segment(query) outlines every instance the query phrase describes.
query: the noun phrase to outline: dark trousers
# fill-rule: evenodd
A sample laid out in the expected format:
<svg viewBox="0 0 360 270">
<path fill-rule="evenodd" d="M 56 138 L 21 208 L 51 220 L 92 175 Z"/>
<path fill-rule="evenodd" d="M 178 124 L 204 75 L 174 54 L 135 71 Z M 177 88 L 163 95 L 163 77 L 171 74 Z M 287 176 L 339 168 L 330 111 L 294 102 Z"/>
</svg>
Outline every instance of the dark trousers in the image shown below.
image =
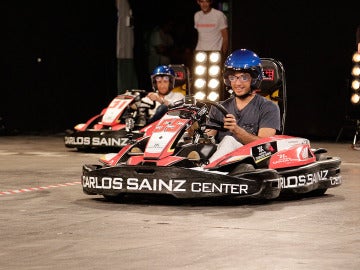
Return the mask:
<svg viewBox="0 0 360 270">
<path fill-rule="evenodd" d="M 147 124 L 150 124 L 160 119 L 161 119 L 161 118 L 168 110 L 168 106 L 167 106 L 163 104 L 159 106 L 156 110 L 155 114 L 149 119 L 148 120 Z"/>
</svg>

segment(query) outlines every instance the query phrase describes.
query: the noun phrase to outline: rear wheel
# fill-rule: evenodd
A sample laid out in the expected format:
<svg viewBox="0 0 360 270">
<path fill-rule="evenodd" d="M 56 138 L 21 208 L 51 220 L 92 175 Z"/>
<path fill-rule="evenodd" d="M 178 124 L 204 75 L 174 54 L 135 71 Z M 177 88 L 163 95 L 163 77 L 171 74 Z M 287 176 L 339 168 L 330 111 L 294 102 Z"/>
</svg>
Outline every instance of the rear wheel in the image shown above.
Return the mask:
<svg viewBox="0 0 360 270">
<path fill-rule="evenodd" d="M 352 149 L 354 150 L 358 150 L 359 152 L 360 148 L 360 140 L 356 141 L 354 141 L 356 142 L 352 144 Z"/>
<path fill-rule="evenodd" d="M 359 130 L 357 130 L 354 136 L 352 145 L 352 149 L 355 150 L 360 150 L 360 145 L 359 134 Z M 359 126 L 357 126 L 357 129 L 359 129 Z"/>
</svg>

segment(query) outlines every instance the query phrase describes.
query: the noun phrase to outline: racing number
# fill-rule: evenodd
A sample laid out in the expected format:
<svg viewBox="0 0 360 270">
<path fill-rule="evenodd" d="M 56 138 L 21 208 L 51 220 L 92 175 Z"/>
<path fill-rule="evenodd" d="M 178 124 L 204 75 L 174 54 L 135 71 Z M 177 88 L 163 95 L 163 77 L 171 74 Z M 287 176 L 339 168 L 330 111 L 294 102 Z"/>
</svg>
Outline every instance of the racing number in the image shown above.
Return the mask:
<svg viewBox="0 0 360 270">
<path fill-rule="evenodd" d="M 129 100 L 124 100 L 116 98 L 117 99 L 115 99 L 110 103 L 109 108 L 116 108 L 120 109 L 126 106 L 130 103 Z"/>
</svg>

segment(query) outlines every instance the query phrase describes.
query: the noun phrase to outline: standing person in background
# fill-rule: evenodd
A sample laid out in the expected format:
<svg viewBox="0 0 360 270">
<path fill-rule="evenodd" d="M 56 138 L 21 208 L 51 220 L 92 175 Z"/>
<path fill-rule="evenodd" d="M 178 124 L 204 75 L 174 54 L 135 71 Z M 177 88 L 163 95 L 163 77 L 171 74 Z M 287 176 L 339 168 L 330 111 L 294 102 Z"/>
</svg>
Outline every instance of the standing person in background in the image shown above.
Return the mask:
<svg viewBox="0 0 360 270">
<path fill-rule="evenodd" d="M 171 57 L 174 47 L 174 40 L 172 36 L 172 32 L 174 25 L 174 21 L 171 19 L 165 19 L 160 25 L 155 27 L 152 31 L 149 38 L 148 51 L 149 55 L 148 56 L 148 71 L 150 75 L 154 68 L 160 65 L 167 65 L 171 63 Z"/>
<path fill-rule="evenodd" d="M 195 50 L 216 50 L 221 51 L 224 58 L 227 54 L 228 50 L 228 45 L 229 39 L 227 19 L 225 15 L 222 11 L 216 9 L 211 6 L 213 0 L 196 0 L 202 10 L 196 12 L 194 15 L 194 26 L 198 33 L 198 37 L 197 44 Z"/>
</svg>

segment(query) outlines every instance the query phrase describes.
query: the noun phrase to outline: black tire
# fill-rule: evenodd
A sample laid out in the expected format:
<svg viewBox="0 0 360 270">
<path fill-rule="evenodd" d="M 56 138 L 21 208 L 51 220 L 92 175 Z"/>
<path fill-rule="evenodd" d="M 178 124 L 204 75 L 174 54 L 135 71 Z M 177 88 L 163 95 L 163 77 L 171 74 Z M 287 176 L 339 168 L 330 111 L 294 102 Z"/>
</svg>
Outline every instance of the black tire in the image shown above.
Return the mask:
<svg viewBox="0 0 360 270">
<path fill-rule="evenodd" d="M 92 172 L 92 171 L 100 169 L 104 167 L 103 165 L 97 164 L 86 164 L 84 165 L 83 166 L 83 172 Z"/>
<path fill-rule="evenodd" d="M 248 163 L 242 163 L 238 165 L 237 165 L 233 171 L 231 171 L 229 175 L 234 176 L 239 175 L 237 174 L 241 174 L 245 172 L 254 171 L 255 169 L 253 165 Z"/>
<path fill-rule="evenodd" d="M 352 149 L 355 150 L 359 151 L 360 149 L 360 141 L 356 141 L 356 143 L 352 144 Z"/>
<path fill-rule="evenodd" d="M 315 154 L 316 158 L 316 161 L 320 161 L 328 159 L 327 158 L 327 157 L 326 153 L 318 153 L 320 154 Z"/>
<path fill-rule="evenodd" d="M 312 191 L 308 193 L 306 193 L 306 197 L 314 197 L 323 196 L 327 190 L 327 188 L 322 188 L 324 189 L 317 189 Z"/>
<path fill-rule="evenodd" d="M 124 195 L 120 194 L 121 195 L 103 195 L 103 196 L 105 199 L 106 200 L 110 202 L 114 202 L 118 203 L 122 201 L 123 201 Z"/>
<path fill-rule="evenodd" d="M 78 152 L 90 153 L 92 149 L 91 147 L 78 147 L 76 148 Z"/>
</svg>

